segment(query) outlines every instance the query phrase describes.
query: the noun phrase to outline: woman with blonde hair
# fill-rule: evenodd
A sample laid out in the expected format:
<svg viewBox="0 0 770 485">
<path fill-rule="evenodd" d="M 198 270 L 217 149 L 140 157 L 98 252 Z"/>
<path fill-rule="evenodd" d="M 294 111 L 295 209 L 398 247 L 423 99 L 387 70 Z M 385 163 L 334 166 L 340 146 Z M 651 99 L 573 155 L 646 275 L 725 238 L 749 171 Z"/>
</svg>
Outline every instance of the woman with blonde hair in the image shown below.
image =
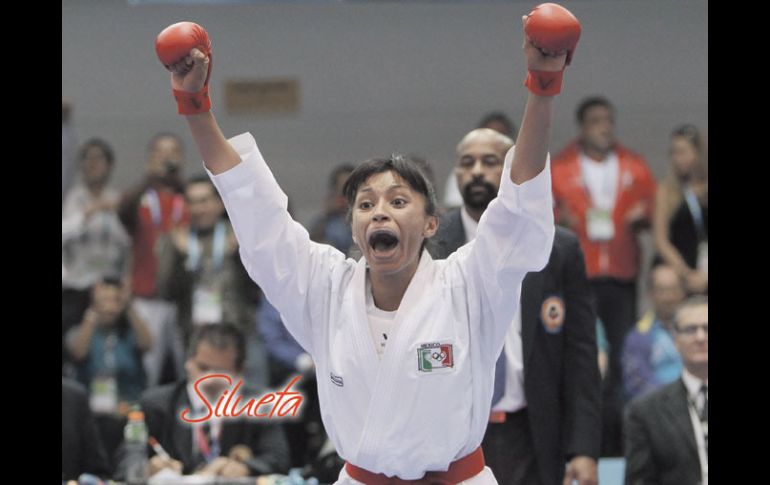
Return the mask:
<svg viewBox="0 0 770 485">
<path fill-rule="evenodd" d="M 694 125 L 686 124 L 674 129 L 671 134 L 669 153 L 669 171 L 657 190 L 653 223 L 654 241 L 658 258 L 673 266 L 686 283 L 688 290 L 692 293 L 707 293 L 708 285 L 708 178 L 706 157 L 700 133 Z"/>
</svg>

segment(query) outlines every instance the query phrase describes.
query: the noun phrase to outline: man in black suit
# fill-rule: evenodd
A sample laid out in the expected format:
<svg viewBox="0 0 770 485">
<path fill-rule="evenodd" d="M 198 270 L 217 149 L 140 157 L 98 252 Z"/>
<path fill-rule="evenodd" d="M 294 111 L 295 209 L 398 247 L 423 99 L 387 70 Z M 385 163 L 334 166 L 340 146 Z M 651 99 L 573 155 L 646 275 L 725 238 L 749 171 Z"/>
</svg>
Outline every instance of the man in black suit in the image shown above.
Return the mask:
<svg viewBox="0 0 770 485">
<path fill-rule="evenodd" d="M 229 323 L 198 326 L 191 338 L 185 369 L 188 379 L 147 390 L 140 399 L 140 405 L 145 414 L 149 435 L 156 438 L 172 459 L 155 455 L 150 458 L 150 475 L 165 467 L 185 474 L 196 473 L 233 478 L 285 472 L 288 467 L 288 445 L 281 425 L 262 418 L 215 418 L 196 424 L 189 424 L 181 419 L 182 411 L 189 409 L 188 419 L 196 419 L 207 414 L 206 405 L 195 392 L 194 384 L 199 378 L 213 374 L 226 374 L 232 376 L 234 386 L 238 380 L 246 357 L 245 337 L 238 328 Z M 224 380 L 212 379 L 205 381 L 218 386 L 201 386 L 202 391 L 213 409 L 224 388 L 218 385 Z M 237 393 L 243 396 L 239 408 L 254 396 L 258 399 L 256 392 L 242 387 Z M 260 407 L 259 413 L 270 412 L 266 407 Z"/>
<path fill-rule="evenodd" d="M 708 484 L 708 297 L 698 296 L 686 300 L 677 312 L 674 321 L 674 342 L 682 358 L 684 367 L 681 378 L 661 388 L 641 396 L 629 404 L 625 419 L 625 454 L 626 458 L 625 485 L 691 485 Z"/>
<path fill-rule="evenodd" d="M 90 410 L 88 395 L 85 389 L 73 380 L 62 378 L 62 480 L 76 480 L 82 473 L 86 473 L 103 477 L 108 476 L 110 471 L 106 453 L 93 415 Z"/>
<path fill-rule="evenodd" d="M 580 485 L 597 484 L 597 460 L 600 444 L 600 381 L 596 340 L 596 318 L 589 286 L 586 279 L 583 256 L 577 238 L 569 231 L 557 227 L 551 257 L 545 270 L 525 276 L 521 291 L 521 313 L 513 322 L 497 365 L 490 423 L 482 444 L 486 460 L 501 485 L 526 484 L 559 485 L 577 479 Z M 483 128 L 471 131 L 457 146 L 459 161 L 454 171 L 465 204 L 442 217 L 438 232 L 427 246 L 434 258 L 447 258 L 461 246 L 474 239 L 478 220 L 498 193 L 506 154 L 513 143 L 512 139 L 492 130 Z M 519 298 L 512 287 L 512 298 Z"/>
</svg>

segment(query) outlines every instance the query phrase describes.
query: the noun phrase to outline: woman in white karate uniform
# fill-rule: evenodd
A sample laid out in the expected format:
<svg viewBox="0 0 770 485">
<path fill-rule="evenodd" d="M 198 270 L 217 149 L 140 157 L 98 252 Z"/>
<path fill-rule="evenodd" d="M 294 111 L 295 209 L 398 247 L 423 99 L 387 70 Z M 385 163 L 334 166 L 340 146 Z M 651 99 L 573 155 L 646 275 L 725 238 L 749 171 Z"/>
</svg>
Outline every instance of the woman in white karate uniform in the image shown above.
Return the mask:
<svg viewBox="0 0 770 485">
<path fill-rule="evenodd" d="M 519 288 L 526 272 L 541 270 L 548 261 L 554 230 L 548 149 L 553 93 L 529 85 L 540 74 L 561 76 L 567 54 L 546 53 L 527 41 L 523 47 L 531 79 L 527 83 L 530 91 L 516 147 L 507 153 L 500 192 L 481 218 L 476 239 L 444 261 L 433 261 L 422 245 L 437 230 L 434 193 L 414 163 L 400 158 L 366 161 L 354 171 L 347 187 L 353 237 L 364 256 L 357 262 L 330 246 L 311 242 L 307 231 L 289 216 L 286 198 L 262 157 L 251 134 L 246 133 L 227 140 L 221 132 L 212 113 L 195 101 L 193 110 L 183 110 L 181 93 L 193 98 L 207 89 L 210 57 L 198 48 L 172 66 L 172 84 L 208 171 L 224 201 L 238 239 L 244 266 L 280 313 L 289 331 L 315 360 L 323 423 L 340 456 L 347 461 L 337 483 L 392 483 L 421 479 L 422 483 L 495 484 L 493 473 L 484 464 L 480 446 L 489 416 L 495 365 L 508 327 L 518 309 Z"/>
</svg>

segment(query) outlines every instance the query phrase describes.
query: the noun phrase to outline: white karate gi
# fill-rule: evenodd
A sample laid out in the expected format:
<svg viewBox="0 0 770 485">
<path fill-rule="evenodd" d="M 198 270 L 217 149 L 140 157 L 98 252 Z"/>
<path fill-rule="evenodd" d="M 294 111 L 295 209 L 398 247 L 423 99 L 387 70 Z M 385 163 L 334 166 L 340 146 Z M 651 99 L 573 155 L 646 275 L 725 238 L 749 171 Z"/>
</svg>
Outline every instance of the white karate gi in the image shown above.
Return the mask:
<svg viewBox="0 0 770 485">
<path fill-rule="evenodd" d="M 496 359 L 501 351 L 507 330 L 517 310 L 519 287 L 527 271 L 540 271 L 547 263 L 554 238 L 550 161 L 538 176 L 517 187 L 509 178 L 513 149 L 506 155 L 500 192 L 480 219 L 477 237 L 445 260 L 435 261 L 424 250 L 416 272 L 402 300 L 382 360 L 378 359 L 367 321 L 364 292 L 367 267 L 364 257 L 356 263 L 331 246 L 310 241 L 308 232 L 287 213 L 287 199 L 265 163 L 252 136 L 246 133 L 229 140 L 243 162 L 212 178 L 223 199 L 240 245 L 240 253 L 247 271 L 281 314 L 289 331 L 314 359 L 323 421 L 328 435 L 342 458 L 369 471 L 407 479 L 420 479 L 426 471 L 446 471 L 452 462 L 469 454 L 481 445 L 489 417 Z M 434 357 L 444 358 L 451 346 L 451 360 L 434 360 L 430 371 L 419 360 L 431 356 L 430 343 L 436 343 Z M 341 481 L 352 480 L 342 471 Z"/>
</svg>

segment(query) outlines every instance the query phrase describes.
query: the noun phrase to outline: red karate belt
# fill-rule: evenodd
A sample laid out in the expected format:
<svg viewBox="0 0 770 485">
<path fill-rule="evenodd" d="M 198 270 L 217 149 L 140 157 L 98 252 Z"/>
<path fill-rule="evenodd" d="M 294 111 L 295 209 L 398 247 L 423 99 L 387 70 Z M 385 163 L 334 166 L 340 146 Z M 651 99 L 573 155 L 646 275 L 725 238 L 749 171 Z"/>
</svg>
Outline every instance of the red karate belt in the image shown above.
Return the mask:
<svg viewBox="0 0 770 485">
<path fill-rule="evenodd" d="M 389 477 L 381 473 L 374 473 L 347 462 L 345 464 L 345 469 L 349 476 L 358 481 L 370 485 L 454 485 L 469 479 L 482 472 L 485 466 L 483 450 L 479 446 L 473 453 L 451 463 L 448 470 L 443 472 L 437 471 L 429 471 L 422 478 L 415 480 L 406 480 L 395 477 Z"/>
</svg>

